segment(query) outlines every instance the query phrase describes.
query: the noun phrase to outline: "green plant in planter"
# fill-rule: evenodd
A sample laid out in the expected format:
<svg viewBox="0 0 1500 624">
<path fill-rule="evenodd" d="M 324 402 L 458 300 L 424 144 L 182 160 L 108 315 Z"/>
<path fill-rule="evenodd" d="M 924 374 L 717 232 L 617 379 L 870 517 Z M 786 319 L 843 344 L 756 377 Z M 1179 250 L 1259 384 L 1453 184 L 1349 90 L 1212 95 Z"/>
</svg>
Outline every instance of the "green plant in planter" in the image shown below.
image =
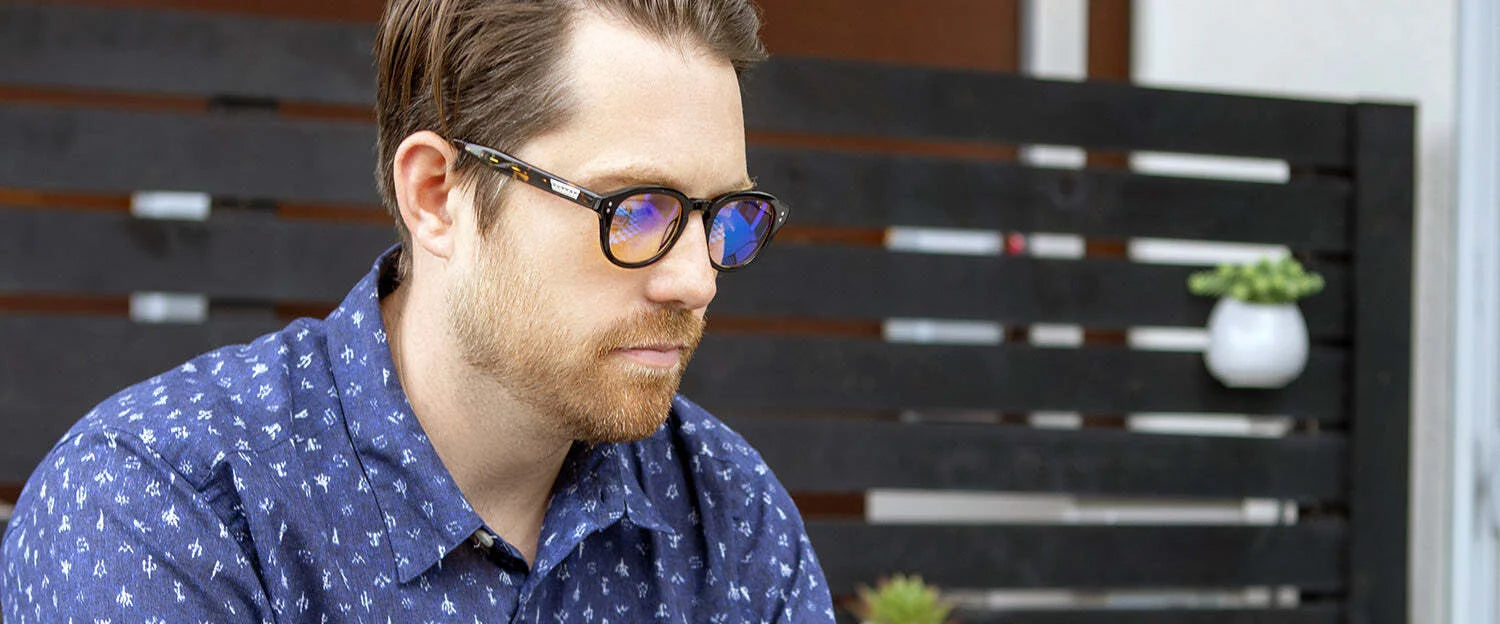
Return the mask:
<svg viewBox="0 0 1500 624">
<path fill-rule="evenodd" d="M 1286 304 L 1320 292 L 1324 287 L 1324 280 L 1319 274 L 1306 271 L 1298 261 L 1288 256 L 1275 261 L 1265 258 L 1250 264 L 1221 264 L 1216 270 L 1199 272 L 1191 275 L 1188 282 L 1190 291 L 1195 295 L 1215 297 L 1231 297 L 1248 303 L 1267 304 Z"/>
<path fill-rule="evenodd" d="M 854 610 L 856 615 L 866 622 L 873 624 L 944 624 L 953 607 L 940 599 L 937 589 L 925 584 L 919 576 L 906 576 L 898 574 L 879 583 L 874 590 L 862 586 L 857 589 L 859 603 Z"/>
</svg>

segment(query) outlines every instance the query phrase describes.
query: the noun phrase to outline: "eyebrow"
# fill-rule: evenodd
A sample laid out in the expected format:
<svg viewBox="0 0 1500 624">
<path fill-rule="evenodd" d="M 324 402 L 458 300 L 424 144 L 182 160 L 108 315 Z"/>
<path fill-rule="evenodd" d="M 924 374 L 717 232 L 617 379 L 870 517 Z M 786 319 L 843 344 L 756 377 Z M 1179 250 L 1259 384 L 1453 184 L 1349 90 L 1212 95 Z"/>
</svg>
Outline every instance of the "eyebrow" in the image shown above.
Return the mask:
<svg viewBox="0 0 1500 624">
<path fill-rule="evenodd" d="M 685 181 L 667 172 L 652 168 L 631 167 L 627 169 L 603 172 L 596 175 L 583 176 L 576 182 L 599 194 L 608 194 L 632 186 L 664 186 L 675 189 L 682 190 L 688 186 Z M 728 193 L 756 189 L 755 181 L 751 178 L 745 178 L 742 182 L 726 189 L 721 189 L 707 197 L 715 197 Z"/>
</svg>

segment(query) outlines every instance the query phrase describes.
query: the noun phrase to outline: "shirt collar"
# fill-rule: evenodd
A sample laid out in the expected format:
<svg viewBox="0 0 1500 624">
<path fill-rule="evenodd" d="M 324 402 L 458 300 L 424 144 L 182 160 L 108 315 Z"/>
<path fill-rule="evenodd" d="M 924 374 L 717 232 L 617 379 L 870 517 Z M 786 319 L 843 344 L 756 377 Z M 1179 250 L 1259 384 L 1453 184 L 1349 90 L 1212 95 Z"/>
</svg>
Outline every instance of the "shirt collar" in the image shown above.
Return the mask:
<svg viewBox="0 0 1500 624">
<path fill-rule="evenodd" d="M 394 288 L 399 245 L 387 250 L 326 319 L 329 357 L 348 431 L 368 481 L 360 486 L 371 488 L 386 524 L 397 583 L 405 583 L 423 574 L 482 527 L 484 523 L 455 483 L 411 409 L 394 369 L 379 303 L 382 294 Z M 554 511 L 599 529 L 623 518 L 648 529 L 674 533 L 641 487 L 636 444 L 575 444 L 558 478 L 547 516 L 550 523 Z"/>
</svg>

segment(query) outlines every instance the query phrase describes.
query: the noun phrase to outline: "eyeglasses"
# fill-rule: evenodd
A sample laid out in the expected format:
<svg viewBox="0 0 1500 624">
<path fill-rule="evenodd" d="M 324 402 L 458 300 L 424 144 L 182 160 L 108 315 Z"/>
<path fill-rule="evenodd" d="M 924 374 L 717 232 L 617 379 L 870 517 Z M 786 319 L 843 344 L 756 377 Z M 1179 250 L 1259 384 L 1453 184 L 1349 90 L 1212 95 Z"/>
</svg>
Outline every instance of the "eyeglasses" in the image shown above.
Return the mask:
<svg viewBox="0 0 1500 624">
<path fill-rule="evenodd" d="M 757 191 L 736 191 L 711 199 L 691 199 L 678 190 L 661 186 L 635 186 L 606 195 L 600 195 L 494 149 L 455 139 L 453 143 L 466 153 L 515 179 L 593 210 L 600 216 L 600 242 L 605 256 L 616 265 L 627 268 L 643 267 L 658 261 L 668 253 L 686 227 L 688 213 L 702 210 L 711 264 L 719 271 L 735 271 L 751 263 L 786 221 L 790 211 L 772 195 Z"/>
</svg>

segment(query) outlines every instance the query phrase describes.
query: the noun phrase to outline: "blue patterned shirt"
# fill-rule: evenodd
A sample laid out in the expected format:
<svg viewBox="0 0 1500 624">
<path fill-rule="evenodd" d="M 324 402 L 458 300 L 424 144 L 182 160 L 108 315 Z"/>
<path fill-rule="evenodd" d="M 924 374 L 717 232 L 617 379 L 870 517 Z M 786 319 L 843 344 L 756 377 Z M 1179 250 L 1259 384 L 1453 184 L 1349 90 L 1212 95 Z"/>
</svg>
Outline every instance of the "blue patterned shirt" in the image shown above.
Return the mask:
<svg viewBox="0 0 1500 624">
<path fill-rule="evenodd" d="M 6 623 L 366 622 L 586 622 L 832 622 L 833 612 L 827 587 L 793 502 L 760 457 L 740 436 L 680 395 L 663 427 L 648 439 L 623 444 L 573 445 L 553 488 L 533 566 L 485 525 L 457 487 L 414 416 L 395 375 L 379 308 L 380 281 L 392 269 L 388 252 L 326 320 L 299 319 L 280 331 L 208 353 L 103 401 L 65 435 L 29 480 L 4 537 L 1 603 Z"/>
</svg>

